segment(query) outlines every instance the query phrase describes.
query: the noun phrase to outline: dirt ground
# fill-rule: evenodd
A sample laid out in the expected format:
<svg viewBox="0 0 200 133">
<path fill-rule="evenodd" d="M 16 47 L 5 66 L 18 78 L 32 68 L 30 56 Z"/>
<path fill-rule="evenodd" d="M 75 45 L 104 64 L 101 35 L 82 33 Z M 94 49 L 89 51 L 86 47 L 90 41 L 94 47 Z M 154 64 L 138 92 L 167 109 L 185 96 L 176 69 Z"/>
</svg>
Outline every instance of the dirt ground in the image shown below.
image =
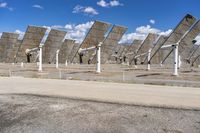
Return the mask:
<svg viewBox="0 0 200 133">
<path fill-rule="evenodd" d="M 33 78 L 56 79 L 60 79 L 64 80 L 69 79 L 75 80 L 94 81 L 113 82 L 145 84 L 175 86 L 192 87 L 196 87 L 200 88 L 200 68 L 181 68 L 179 71 L 179 76 L 172 76 L 172 70 L 173 72 L 172 66 L 165 66 L 161 67 L 157 65 L 152 65 L 150 71 L 146 71 L 146 65 L 134 67 L 135 66 L 131 66 L 116 64 L 106 64 L 102 65 L 102 73 L 98 75 L 95 71 L 95 65 L 87 65 L 71 64 L 66 67 L 64 65 L 60 65 L 59 69 L 55 69 L 55 64 L 43 64 L 43 72 L 38 72 L 38 67 L 34 64 L 24 64 L 24 68 L 20 68 L 20 64 L 11 65 L 13 64 L 0 64 L 0 76 L 9 77 L 18 77 Z"/>
<path fill-rule="evenodd" d="M 95 102 L 84 101 L 62 98 L 51 97 L 32 95 L 13 95 L 15 94 L 7 95 L 0 95 L 0 132 L 3 133 L 71 133 L 200 133 L 200 111 L 188 110 L 165 109 L 163 108 L 152 108 L 136 106 L 129 106 L 117 104 L 111 104 Z"/>
</svg>

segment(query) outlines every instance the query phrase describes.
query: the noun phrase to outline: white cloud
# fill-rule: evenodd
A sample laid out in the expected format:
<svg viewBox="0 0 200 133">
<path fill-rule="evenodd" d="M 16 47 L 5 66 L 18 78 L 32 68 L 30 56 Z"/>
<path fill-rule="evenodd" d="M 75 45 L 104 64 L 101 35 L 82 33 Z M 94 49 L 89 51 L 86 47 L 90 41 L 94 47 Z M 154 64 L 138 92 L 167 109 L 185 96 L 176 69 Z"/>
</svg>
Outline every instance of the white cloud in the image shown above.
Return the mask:
<svg viewBox="0 0 200 133">
<path fill-rule="evenodd" d="M 9 5 L 5 2 L 1 2 L 3 3 L 0 3 L 0 8 L 5 8 Z"/>
<path fill-rule="evenodd" d="M 93 21 L 89 21 L 91 22 L 87 22 L 82 24 L 74 25 L 76 24 L 68 24 L 65 26 L 64 26 L 67 32 L 66 40 L 67 39 L 73 39 L 77 41 L 75 42 L 80 42 L 78 43 L 82 42 L 88 31 L 90 29 L 94 22 Z M 69 28 L 67 29 L 66 27 L 70 27 L 70 30 Z"/>
<path fill-rule="evenodd" d="M 94 15 L 98 15 L 99 14 L 97 10 L 92 7 L 88 6 L 89 7 L 85 7 L 78 5 L 75 7 L 74 6 L 73 13 L 83 13 L 87 15 L 91 15 L 89 16 L 93 15 L 92 16 Z"/>
<path fill-rule="evenodd" d="M 102 7 L 108 7 L 109 5 L 109 3 L 105 2 L 107 1 L 101 0 L 97 2 L 97 6 L 98 5 Z"/>
<path fill-rule="evenodd" d="M 45 37 L 44 37 L 42 42 L 44 43 L 49 33 L 52 28 L 54 29 L 58 29 L 63 30 L 67 32 L 67 34 L 65 38 L 68 39 L 72 39 L 77 41 L 75 42 L 81 43 L 86 35 L 89 29 L 90 29 L 94 22 L 93 21 L 89 21 L 91 22 L 88 22 L 80 24 L 67 24 L 64 26 L 59 25 L 49 26 L 44 26 L 42 27 L 47 28 L 47 33 L 46 31 Z"/>
<path fill-rule="evenodd" d="M 170 29 L 166 31 L 162 31 L 158 34 L 165 36 L 171 35 L 169 34 L 174 30 Z"/>
<path fill-rule="evenodd" d="M 155 20 L 151 19 L 150 22 L 151 24 L 155 24 Z"/>
<path fill-rule="evenodd" d="M 44 7 L 40 5 L 36 4 L 31 7 L 36 8 L 43 10 L 44 10 Z"/>
<path fill-rule="evenodd" d="M 159 29 L 153 28 L 149 25 L 145 26 L 141 26 L 137 28 L 136 27 L 136 32 L 144 34 L 147 33 L 158 33 L 161 31 Z"/>
<path fill-rule="evenodd" d="M 115 6 L 122 6 L 124 5 L 117 0 L 113 0 L 111 1 L 110 2 L 110 6 L 114 7 Z"/>
<path fill-rule="evenodd" d="M 55 25 L 50 27 L 46 26 L 42 26 L 48 29 L 46 36 L 47 36 L 50 31 L 51 28 L 57 29 L 61 29 L 67 31 L 66 39 L 73 39 L 77 41 L 75 42 L 81 43 L 86 35 L 89 29 L 90 29 L 94 22 L 92 21 L 90 21 L 85 23 L 79 24 L 67 24 L 63 26 L 59 25 Z M 130 43 L 135 39 L 144 40 L 148 33 L 153 33 L 161 35 L 167 36 L 173 31 L 170 29 L 166 31 L 164 31 L 154 28 L 150 27 L 152 26 L 146 25 L 148 26 L 141 26 L 137 28 L 136 27 L 136 31 L 131 33 L 125 34 L 124 35 L 121 40 L 120 43 Z"/>
<path fill-rule="evenodd" d="M 21 31 L 17 29 L 16 31 L 15 29 L 15 33 L 19 34 L 19 38 L 18 39 L 22 40 L 24 36 L 25 32 Z"/>
<path fill-rule="evenodd" d="M 125 5 L 121 3 L 117 0 L 112 0 L 109 2 L 108 3 L 104 0 L 101 0 L 97 2 L 97 6 L 98 5 L 102 7 L 111 7 L 122 6 Z"/>
<path fill-rule="evenodd" d="M 0 2 L 0 8 L 5 8 L 11 11 L 15 10 L 11 7 L 7 5 L 9 4 L 5 2 Z"/>
<path fill-rule="evenodd" d="M 0 39 L 2 35 L 2 34 L 1 32 L 0 35 Z"/>
<path fill-rule="evenodd" d="M 160 35 L 168 36 L 172 31 L 171 29 L 170 29 L 166 31 L 162 31 L 158 29 L 154 28 L 153 28 L 149 25 L 145 26 L 143 26 L 137 27 L 135 32 L 127 34 L 124 35 L 120 41 L 120 43 L 130 43 L 135 39 L 144 40 L 146 36 L 150 33 L 152 33 Z"/>
<path fill-rule="evenodd" d="M 146 35 L 145 34 L 135 33 L 127 33 L 129 34 L 124 34 L 122 38 L 119 43 L 130 43 L 134 40 L 136 39 L 141 40 L 143 40 L 144 39 Z"/>
<path fill-rule="evenodd" d="M 70 24 L 66 24 L 65 27 L 67 30 L 72 30 L 73 26 Z"/>
<path fill-rule="evenodd" d="M 85 13 L 95 15 L 99 14 L 94 8 L 90 7 L 86 7 L 84 10 Z"/>
</svg>

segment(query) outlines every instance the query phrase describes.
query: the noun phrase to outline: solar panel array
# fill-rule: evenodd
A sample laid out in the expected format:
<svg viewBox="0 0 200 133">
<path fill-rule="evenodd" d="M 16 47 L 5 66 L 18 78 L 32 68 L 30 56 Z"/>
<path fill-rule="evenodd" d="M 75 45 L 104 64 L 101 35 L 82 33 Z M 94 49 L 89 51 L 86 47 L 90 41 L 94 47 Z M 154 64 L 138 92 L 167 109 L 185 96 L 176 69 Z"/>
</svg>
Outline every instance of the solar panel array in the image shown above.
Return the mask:
<svg viewBox="0 0 200 133">
<path fill-rule="evenodd" d="M 143 54 L 148 52 L 149 49 L 153 47 L 153 43 L 154 43 L 158 36 L 158 35 L 151 33 L 149 33 L 146 38 L 142 43 L 137 50 L 135 55 L 133 57 L 130 63 L 132 63 L 132 62 L 135 58 L 135 56 Z M 140 62 L 144 61 L 145 57 L 146 56 L 142 56 L 141 58 L 140 56 Z"/>
<path fill-rule="evenodd" d="M 200 65 L 200 46 L 197 46 L 197 48 L 194 54 L 191 59 L 191 62 L 190 62 L 192 66 L 198 67 L 196 66 Z"/>
<path fill-rule="evenodd" d="M 70 62 L 70 54 L 72 50 L 75 43 L 75 40 L 66 39 L 63 43 L 61 47 L 60 46 L 59 59 L 59 63 L 65 63 L 67 62 L 65 61 Z"/>
<path fill-rule="evenodd" d="M 114 54 L 115 50 L 114 52 L 114 49 L 117 45 L 118 43 L 121 39 L 124 34 L 127 30 L 127 28 L 126 27 L 118 26 L 114 25 L 109 33 L 106 38 L 101 48 L 102 48 L 101 51 L 102 55 L 101 57 L 101 61 L 103 64 L 110 59 L 112 54 Z"/>
<path fill-rule="evenodd" d="M 63 41 L 66 35 L 66 33 L 67 32 L 54 29 L 50 29 L 52 30 L 50 31 L 48 36 L 44 44 L 43 51 L 43 62 L 46 63 L 50 63 L 48 64 L 55 63 L 55 60 L 56 52 L 60 47 L 62 45 L 62 41 Z"/>
<path fill-rule="evenodd" d="M 167 37 L 163 36 L 159 36 L 157 40 L 154 45 L 154 46 L 151 51 L 151 58 L 153 54 L 154 55 L 154 59 L 153 57 L 150 62 L 153 64 L 160 64 L 161 60 L 162 62 L 163 56 L 163 51 L 159 50 L 160 51 L 156 52 L 161 46 L 163 44 Z M 144 61 L 144 63 L 148 63 L 147 59 L 148 57 L 147 55 Z"/>
<path fill-rule="evenodd" d="M 192 59 L 197 56 L 198 56 L 199 52 L 198 52 L 200 45 L 198 45 L 194 44 L 192 48 L 191 48 L 189 53 L 190 53 L 187 59 L 186 59 L 188 62 L 189 64 L 191 62 L 191 58 Z"/>
<path fill-rule="evenodd" d="M 107 23 L 98 21 L 95 21 L 85 38 L 82 43 L 81 42 L 80 48 L 85 49 L 83 48 L 88 48 L 94 46 L 98 46 L 99 43 L 103 41 L 105 37 L 104 36 L 107 31 L 110 27 L 111 25 Z M 93 58 L 94 51 L 88 51 L 88 52 L 83 58 L 83 63 L 88 63 L 91 58 L 92 56 Z M 78 57 L 78 49 L 75 53 L 75 54 L 72 59 L 72 63 L 74 59 L 77 55 Z"/>
<path fill-rule="evenodd" d="M 176 43 L 184 37 L 190 29 L 193 24 L 194 24 L 196 20 L 197 19 L 190 15 L 187 15 L 182 21 L 179 25 L 178 27 L 180 28 L 178 29 L 174 32 L 172 32 L 172 35 L 170 39 L 168 39 L 168 40 L 165 44 L 165 45 L 170 44 L 174 44 Z M 164 55 L 164 59 L 167 59 L 166 62 L 168 65 L 170 62 L 174 62 L 172 61 L 173 57 L 172 58 L 173 54 L 169 54 L 169 52 L 165 52 Z"/>
<path fill-rule="evenodd" d="M 45 34 L 47 29 L 42 27 L 30 26 L 29 25 L 25 34 L 21 44 L 20 45 L 20 46 L 16 55 L 16 59 L 15 62 L 27 62 L 27 58 L 26 53 L 25 53 L 27 49 L 31 49 L 39 47 L 40 44 Z M 36 57 L 34 56 L 31 57 L 31 62 L 34 62 Z"/>
<path fill-rule="evenodd" d="M 129 47 L 127 51 L 126 55 L 128 62 L 131 62 L 132 58 L 136 53 L 138 49 L 142 43 L 142 40 L 139 40 L 135 39 Z"/>
<path fill-rule="evenodd" d="M 79 55 L 77 54 L 76 54 L 80 47 L 80 44 L 76 43 L 75 43 L 70 53 L 69 58 L 70 63 L 80 63 Z"/>
<path fill-rule="evenodd" d="M 196 20 L 196 18 L 189 14 L 187 14 L 179 23 L 173 31 L 164 42 L 161 46 L 160 44 L 160 48 L 159 46 L 152 55 L 150 60 L 152 60 L 152 59 L 155 55 L 160 49 L 163 45 L 169 45 L 177 43 L 182 37 L 190 28 L 195 22 Z M 167 54 L 167 53 L 163 56 L 165 57 Z"/>
<path fill-rule="evenodd" d="M 14 58 L 16 54 L 16 52 L 19 46 L 19 42 L 18 40 L 19 34 L 13 33 L 11 33 L 3 32 L 0 40 L 0 47 L 1 45 L 0 53 L 1 57 L 0 58 L 0 62 L 11 63 L 13 63 L 14 62 Z"/>
<path fill-rule="evenodd" d="M 198 21 L 191 29 L 184 38 L 179 45 L 178 49 L 179 51 L 179 55 L 180 53 L 182 60 L 183 58 L 183 61 L 187 58 L 189 57 L 191 51 L 189 50 L 192 48 L 193 42 L 192 42 L 197 36 L 200 32 L 200 21 Z"/>
<path fill-rule="evenodd" d="M 124 57 L 128 59 L 131 64 L 137 56 L 141 64 L 142 62 L 147 63 L 147 52 L 152 47 L 151 58 L 150 62 L 153 64 L 157 64 L 164 60 L 169 59 L 165 62 L 171 63 L 171 58 L 167 58 L 173 56 L 171 53 L 172 49 L 164 50 L 159 49 L 164 46 L 175 44 L 180 41 L 179 46 L 179 53 L 184 61 L 188 61 L 188 59 L 191 59 L 191 62 L 197 62 L 199 54 L 199 49 L 193 45 L 193 40 L 200 32 L 200 21 L 196 22 L 196 18 L 189 14 L 187 14 L 179 23 L 168 37 L 161 36 L 151 33 L 149 33 L 144 41 L 138 40 L 134 40 L 131 45 L 122 45 L 118 44 L 118 43 L 128 28 L 121 26 L 114 25 L 111 29 L 111 24 L 104 22 L 99 21 L 95 21 L 85 37 L 85 38 L 81 44 L 77 44 L 74 40 L 64 39 L 67 32 L 54 29 L 51 29 L 43 46 L 43 63 L 55 63 L 56 52 L 59 48 L 59 63 L 65 63 L 67 59 L 67 61 L 71 63 L 80 63 L 81 59 L 83 62 L 81 63 L 96 63 L 96 49 L 86 51 L 80 55 L 80 49 L 83 49 L 93 47 L 97 47 L 100 42 L 102 42 L 101 51 L 101 63 L 103 64 L 108 62 L 112 62 L 116 57 L 121 59 Z M 32 26 L 28 26 L 28 27 L 22 40 L 18 40 L 19 35 L 14 33 L 3 33 L 0 42 L 0 62 L 12 63 L 13 62 L 27 62 L 29 59 L 26 53 L 27 49 L 38 48 L 44 38 L 47 29 L 42 27 Z M 39 53 L 36 52 L 32 53 L 30 62 L 35 62 Z"/>
<path fill-rule="evenodd" d="M 124 55 L 125 55 L 125 54 L 130 46 L 131 45 L 125 44 L 120 44 L 121 46 L 120 50 L 118 52 L 118 56 L 121 57 Z"/>
</svg>

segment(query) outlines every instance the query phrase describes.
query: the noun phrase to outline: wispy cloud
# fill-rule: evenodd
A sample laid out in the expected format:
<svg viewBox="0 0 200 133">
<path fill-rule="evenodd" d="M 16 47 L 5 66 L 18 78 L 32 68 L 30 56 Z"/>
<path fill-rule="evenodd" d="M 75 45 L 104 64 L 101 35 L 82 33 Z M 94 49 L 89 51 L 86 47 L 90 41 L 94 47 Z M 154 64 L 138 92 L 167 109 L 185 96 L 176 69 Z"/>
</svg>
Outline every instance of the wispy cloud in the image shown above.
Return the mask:
<svg viewBox="0 0 200 133">
<path fill-rule="evenodd" d="M 74 6 L 73 13 L 83 13 L 87 15 L 93 16 L 94 15 L 98 15 L 99 14 L 97 10 L 92 7 L 88 6 L 89 7 L 85 7 L 78 5 L 75 7 Z"/>
<path fill-rule="evenodd" d="M 0 8 L 6 8 L 8 4 L 6 2 L 2 2 L 1 4 L 0 2 Z"/>
<path fill-rule="evenodd" d="M 44 10 L 44 7 L 40 5 L 36 4 L 31 7 L 36 8 L 41 10 Z"/>
<path fill-rule="evenodd" d="M 15 10 L 13 8 L 9 6 L 7 2 L 0 2 L 0 8 L 4 8 L 9 10 L 11 11 Z"/>
<path fill-rule="evenodd" d="M 112 0 L 114 1 L 110 1 L 110 6 L 114 7 L 115 6 L 121 6 L 125 5 L 121 3 L 117 0 Z"/>
<path fill-rule="evenodd" d="M 150 19 L 150 21 L 148 21 L 152 24 L 155 24 L 155 20 L 154 19 Z"/>
<path fill-rule="evenodd" d="M 112 0 L 108 2 L 105 1 L 105 0 L 101 0 L 97 2 L 97 6 L 98 5 L 102 7 L 112 7 L 123 6 L 124 5 L 122 2 L 121 4 L 119 0 Z"/>
</svg>

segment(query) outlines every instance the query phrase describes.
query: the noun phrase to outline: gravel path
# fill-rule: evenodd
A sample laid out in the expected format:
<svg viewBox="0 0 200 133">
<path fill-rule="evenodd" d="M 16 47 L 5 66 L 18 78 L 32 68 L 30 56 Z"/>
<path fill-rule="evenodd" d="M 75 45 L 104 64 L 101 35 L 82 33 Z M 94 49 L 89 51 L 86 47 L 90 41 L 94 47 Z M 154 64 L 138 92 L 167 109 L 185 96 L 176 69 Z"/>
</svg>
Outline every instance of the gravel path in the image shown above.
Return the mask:
<svg viewBox="0 0 200 133">
<path fill-rule="evenodd" d="M 129 106 L 117 104 L 111 104 L 94 102 L 75 100 L 63 98 L 49 97 L 45 96 L 29 95 L 16 95 L 0 94 L 0 132 L 3 133 L 71 133 L 200 133 L 200 111 L 184 110 L 167 109 L 159 108 L 152 108 L 136 106 Z"/>
</svg>

